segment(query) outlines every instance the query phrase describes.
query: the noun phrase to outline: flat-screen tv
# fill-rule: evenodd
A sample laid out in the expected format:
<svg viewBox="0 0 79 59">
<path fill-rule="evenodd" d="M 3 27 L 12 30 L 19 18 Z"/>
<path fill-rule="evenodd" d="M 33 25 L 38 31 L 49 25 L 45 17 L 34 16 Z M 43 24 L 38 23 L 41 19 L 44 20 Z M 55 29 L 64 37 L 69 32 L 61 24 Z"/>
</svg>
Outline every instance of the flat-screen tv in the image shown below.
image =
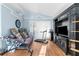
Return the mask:
<svg viewBox="0 0 79 59">
<path fill-rule="evenodd" d="M 68 35 L 68 31 L 67 26 L 60 26 L 62 27 L 58 27 L 58 33 L 64 35 Z"/>
</svg>

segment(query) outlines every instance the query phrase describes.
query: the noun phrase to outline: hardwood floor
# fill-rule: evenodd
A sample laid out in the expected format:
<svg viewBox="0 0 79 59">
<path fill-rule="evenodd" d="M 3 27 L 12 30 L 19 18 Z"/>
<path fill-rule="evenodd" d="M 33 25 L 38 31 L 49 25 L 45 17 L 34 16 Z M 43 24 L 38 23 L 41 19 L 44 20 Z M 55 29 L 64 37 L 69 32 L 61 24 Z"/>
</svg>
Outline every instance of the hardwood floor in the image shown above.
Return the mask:
<svg viewBox="0 0 79 59">
<path fill-rule="evenodd" d="M 49 42 L 46 52 L 46 56 L 65 56 L 65 53 L 54 43 L 50 41 Z"/>
<path fill-rule="evenodd" d="M 14 52 L 9 52 L 3 55 L 6 56 L 29 56 L 31 54 L 27 52 L 29 51 L 23 50 L 17 50 Z"/>
<path fill-rule="evenodd" d="M 49 40 L 47 44 L 40 43 L 36 42 L 33 42 L 32 46 L 33 50 L 33 52 L 32 56 L 65 56 L 64 52 L 59 48 L 56 44 Z M 5 56 L 29 56 L 31 54 L 27 52 L 29 51 L 25 50 L 17 50 L 14 52 L 9 52 L 4 55 Z"/>
</svg>

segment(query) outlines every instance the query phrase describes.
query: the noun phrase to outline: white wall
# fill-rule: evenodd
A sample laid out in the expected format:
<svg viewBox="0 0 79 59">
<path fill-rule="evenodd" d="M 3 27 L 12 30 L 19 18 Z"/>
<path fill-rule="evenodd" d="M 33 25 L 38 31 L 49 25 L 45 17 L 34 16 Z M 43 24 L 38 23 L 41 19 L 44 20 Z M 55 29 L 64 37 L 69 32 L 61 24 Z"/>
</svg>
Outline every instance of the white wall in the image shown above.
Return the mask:
<svg viewBox="0 0 79 59">
<path fill-rule="evenodd" d="M 47 23 L 51 30 L 52 25 L 51 27 L 52 23 L 52 21 L 50 20 L 42 20 L 44 19 L 37 20 L 31 19 L 33 20 L 26 20 L 28 19 L 24 20 L 23 24 L 24 22 L 24 28 L 26 28 L 30 35 L 31 35 L 35 38 L 33 39 L 42 39 L 42 34 L 38 35 L 40 33 L 34 34 L 37 32 L 34 30 L 34 26 L 38 25 L 34 23 L 44 22 L 43 23 L 45 22 L 45 25 Z M 39 24 L 39 25 L 43 26 L 40 24 Z M 42 27 L 38 28 L 41 29 L 41 28 Z M 50 23 L 49 24 L 49 22 L 50 22 Z M 38 31 L 38 30 L 37 29 L 37 31 Z"/>
<path fill-rule="evenodd" d="M 0 38 L 0 51 L 1 52 L 6 48 L 6 44 L 5 46 L 6 43 L 4 42 L 6 41 Z M 2 4 L 0 4 L 0 37 L 2 36 L 2 17 L 1 10 Z"/>
<path fill-rule="evenodd" d="M 2 16 L 1 21 L 2 19 L 1 24 L 2 22 L 1 27 L 2 31 L 0 32 L 2 32 L 2 36 L 8 36 L 10 33 L 10 28 L 16 28 L 15 23 L 16 19 L 19 19 L 15 16 L 13 16 L 17 14 L 15 14 L 13 15 L 11 10 L 8 8 L 4 6 L 6 5 L 2 5 L 1 8 L 1 18 Z M 20 19 L 21 21 L 22 24 L 22 19 Z M 13 12 L 15 12 L 14 10 Z"/>
<path fill-rule="evenodd" d="M 16 18 L 16 16 L 15 12 L 17 12 L 13 10 L 4 5 L 0 5 L 0 36 L 8 36 L 10 33 L 10 28 L 16 28 L 15 23 L 16 19 L 19 19 L 21 22 L 22 27 L 21 25 L 22 28 L 23 24 L 22 26 L 23 22 L 23 21 L 21 17 L 18 17 L 18 14 Z M 3 52 L 1 51 L 7 47 L 5 41 L 6 40 L 1 40 L 0 38 L 0 49 L 2 49 L 0 52 Z"/>
<path fill-rule="evenodd" d="M 1 36 L 1 3 L 0 5 L 0 38 Z M 2 47 L 1 38 L 0 40 L 0 49 Z"/>
<path fill-rule="evenodd" d="M 39 20 L 41 21 L 34 21 L 34 39 L 45 39 L 50 38 L 50 36 L 49 33 L 50 35 L 49 31 L 51 28 L 51 21 L 45 21 Z M 43 31 L 46 31 L 46 30 L 48 31 L 43 33 Z M 44 33 L 44 38 L 43 36 Z M 45 38 L 45 36 L 46 36 L 46 37 Z"/>
<path fill-rule="evenodd" d="M 27 11 L 25 12 L 26 14 L 25 14 L 25 18 L 23 22 L 23 25 L 24 25 L 23 27 L 26 28 L 30 35 L 34 36 L 34 31 L 33 31 L 33 24 L 35 21 L 38 21 L 39 22 L 39 21 L 49 21 L 51 24 L 50 26 L 52 29 L 53 27 L 51 27 L 52 24 L 52 20 L 51 17 L 47 16 L 40 13 L 33 13 L 33 12 L 29 12 Z M 36 38 L 37 37 L 38 38 L 39 36 L 36 35 L 34 38 Z M 41 36 L 41 35 L 40 36 Z M 40 38 L 41 38 L 41 37 Z"/>
<path fill-rule="evenodd" d="M 0 5 L 0 37 L 1 35 L 1 3 Z"/>
</svg>

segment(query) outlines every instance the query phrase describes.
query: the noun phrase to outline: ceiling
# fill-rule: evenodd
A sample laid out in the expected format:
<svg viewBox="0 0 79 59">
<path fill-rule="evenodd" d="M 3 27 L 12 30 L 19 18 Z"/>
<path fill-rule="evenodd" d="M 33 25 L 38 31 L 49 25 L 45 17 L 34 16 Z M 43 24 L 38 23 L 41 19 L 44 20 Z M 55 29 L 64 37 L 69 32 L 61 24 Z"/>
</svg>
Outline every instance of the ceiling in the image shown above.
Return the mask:
<svg viewBox="0 0 79 59">
<path fill-rule="evenodd" d="M 43 15 L 49 16 L 53 18 L 55 17 L 63 11 L 73 4 L 74 3 L 5 3 L 5 5 L 14 10 L 18 13 L 24 14 L 25 16 L 25 12 L 26 14 L 29 10 L 30 13 L 39 13 Z"/>
</svg>

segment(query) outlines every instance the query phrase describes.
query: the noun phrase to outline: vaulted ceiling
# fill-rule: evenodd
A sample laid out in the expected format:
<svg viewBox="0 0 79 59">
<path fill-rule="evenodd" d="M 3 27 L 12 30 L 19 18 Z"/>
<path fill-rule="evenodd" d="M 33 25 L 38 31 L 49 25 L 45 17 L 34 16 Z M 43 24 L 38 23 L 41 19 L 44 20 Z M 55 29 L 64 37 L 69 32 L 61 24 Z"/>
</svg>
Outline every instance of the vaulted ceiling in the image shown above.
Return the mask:
<svg viewBox="0 0 79 59">
<path fill-rule="evenodd" d="M 24 14 L 27 18 L 27 15 L 29 15 L 29 12 L 31 14 L 35 13 L 40 14 L 43 16 L 47 16 L 53 18 L 55 17 L 66 9 L 74 3 L 5 3 L 5 5 L 14 10 L 18 13 Z"/>
</svg>

